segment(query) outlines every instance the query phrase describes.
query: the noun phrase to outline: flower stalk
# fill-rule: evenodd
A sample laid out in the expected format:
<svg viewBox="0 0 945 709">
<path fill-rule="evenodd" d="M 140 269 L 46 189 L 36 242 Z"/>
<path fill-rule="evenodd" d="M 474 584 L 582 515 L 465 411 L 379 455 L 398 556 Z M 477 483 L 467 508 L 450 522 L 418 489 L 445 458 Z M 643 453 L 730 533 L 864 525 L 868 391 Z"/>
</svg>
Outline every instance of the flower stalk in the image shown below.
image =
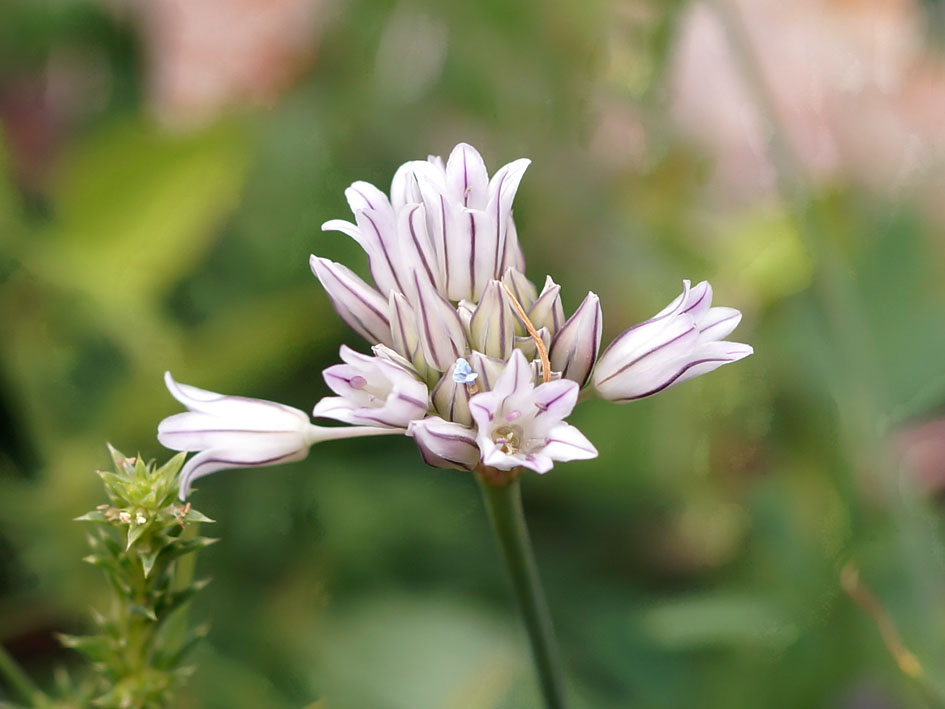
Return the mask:
<svg viewBox="0 0 945 709">
<path fill-rule="evenodd" d="M 562 709 L 565 705 L 563 674 L 549 610 L 534 558 L 521 501 L 521 493 L 518 475 L 493 477 L 488 471 L 480 469 L 477 473 L 477 478 L 493 531 L 503 557 L 524 624 L 528 634 L 541 690 L 547 709 Z"/>
</svg>

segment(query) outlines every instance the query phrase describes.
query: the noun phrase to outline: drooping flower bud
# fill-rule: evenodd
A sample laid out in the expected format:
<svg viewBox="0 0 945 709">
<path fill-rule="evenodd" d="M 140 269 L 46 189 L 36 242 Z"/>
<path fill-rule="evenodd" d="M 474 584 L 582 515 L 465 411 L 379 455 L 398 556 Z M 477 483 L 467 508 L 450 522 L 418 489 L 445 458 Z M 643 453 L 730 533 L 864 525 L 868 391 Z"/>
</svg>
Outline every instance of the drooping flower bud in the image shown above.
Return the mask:
<svg viewBox="0 0 945 709">
<path fill-rule="evenodd" d="M 352 427 L 326 428 L 313 425 L 303 411 L 270 401 L 234 396 L 228 396 L 177 383 L 167 371 L 165 381 L 169 392 L 190 410 L 164 419 L 158 426 L 158 439 L 164 446 L 173 450 L 199 452 L 185 463 L 179 474 L 181 500 L 186 498 L 194 480 L 223 469 L 268 466 L 305 459 L 312 444 L 327 440 L 393 433 L 396 429 L 356 426 Z"/>
</svg>

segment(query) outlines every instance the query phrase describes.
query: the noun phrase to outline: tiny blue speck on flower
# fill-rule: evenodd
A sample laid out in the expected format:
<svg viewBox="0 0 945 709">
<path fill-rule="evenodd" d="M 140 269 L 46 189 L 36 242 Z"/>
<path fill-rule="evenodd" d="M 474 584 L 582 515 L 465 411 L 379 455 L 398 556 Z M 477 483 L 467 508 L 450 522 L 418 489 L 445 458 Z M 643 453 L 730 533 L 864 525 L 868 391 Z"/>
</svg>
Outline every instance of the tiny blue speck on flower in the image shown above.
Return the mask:
<svg viewBox="0 0 945 709">
<path fill-rule="evenodd" d="M 452 377 L 456 383 L 467 384 L 471 384 L 478 378 L 478 373 L 472 371 L 468 362 L 463 358 L 458 358 L 456 361 Z"/>
</svg>

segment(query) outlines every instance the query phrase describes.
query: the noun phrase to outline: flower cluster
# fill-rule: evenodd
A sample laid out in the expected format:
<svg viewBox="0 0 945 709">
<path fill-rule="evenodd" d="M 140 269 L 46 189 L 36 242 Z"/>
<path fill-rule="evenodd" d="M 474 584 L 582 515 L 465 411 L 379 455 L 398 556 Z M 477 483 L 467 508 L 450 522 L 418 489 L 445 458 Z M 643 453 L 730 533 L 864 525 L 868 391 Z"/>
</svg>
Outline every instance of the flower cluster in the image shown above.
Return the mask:
<svg viewBox="0 0 945 709">
<path fill-rule="evenodd" d="M 331 220 L 322 227 L 354 238 L 368 256 L 372 285 L 344 265 L 313 255 L 310 264 L 341 318 L 372 346 L 370 355 L 342 347 L 342 363 L 325 369 L 324 379 L 335 395 L 318 402 L 312 415 L 346 423 L 348 427 L 315 427 L 303 412 L 274 403 L 219 395 L 167 381 L 171 393 L 191 410 L 164 420 L 158 434 L 163 444 L 177 450 L 201 451 L 185 465 L 181 490 L 185 495 L 193 479 L 222 468 L 264 465 L 302 459 L 312 444 L 325 439 L 399 432 L 412 437 L 430 466 L 515 474 L 524 467 L 544 474 L 555 462 L 596 457 L 598 451 L 582 433 L 564 421 L 577 402 L 580 389 L 619 403 L 642 398 L 753 353 L 751 346 L 723 341 L 742 317 L 736 309 L 711 307 L 712 289 L 705 281 L 693 287 L 685 280 L 683 293 L 654 317 L 620 334 L 601 355 L 602 315 L 599 298 L 591 292 L 566 320 L 559 285 L 547 276 L 541 291 L 527 278 L 511 205 L 529 161 L 522 158 L 503 167 L 490 179 L 480 154 L 469 145 L 459 144 L 445 163 L 438 157 L 405 163 L 394 175 L 389 196 L 371 184 L 356 181 L 345 191 L 354 221 Z"/>
</svg>

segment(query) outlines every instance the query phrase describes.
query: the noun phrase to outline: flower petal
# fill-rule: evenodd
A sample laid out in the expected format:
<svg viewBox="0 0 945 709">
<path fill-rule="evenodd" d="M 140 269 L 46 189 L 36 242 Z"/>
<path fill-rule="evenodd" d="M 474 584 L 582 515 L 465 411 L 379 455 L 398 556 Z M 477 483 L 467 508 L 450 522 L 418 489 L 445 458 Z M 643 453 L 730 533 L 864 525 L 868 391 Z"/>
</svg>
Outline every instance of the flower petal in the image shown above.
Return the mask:
<svg viewBox="0 0 945 709">
<path fill-rule="evenodd" d="M 465 470 L 473 470 L 479 462 L 480 454 L 474 431 L 467 427 L 435 417 L 429 417 L 410 423 L 406 435 L 413 437 L 424 461 L 431 466 L 441 468 L 453 468 Z"/>
<path fill-rule="evenodd" d="M 323 286 L 339 315 L 348 325 L 369 342 L 376 343 L 392 344 L 390 323 L 387 316 L 388 301 L 345 266 L 313 255 L 310 260 L 311 269 Z"/>
<path fill-rule="evenodd" d="M 505 360 L 511 353 L 514 342 L 514 319 L 513 312 L 503 285 L 500 281 L 493 280 L 489 282 L 477 307 L 471 317 L 469 327 L 472 347 L 488 356 Z"/>
<path fill-rule="evenodd" d="M 531 161 L 523 158 L 512 162 L 499 169 L 493 177 L 489 186 L 489 202 L 485 210 L 490 217 L 492 225 L 496 233 L 497 258 L 495 265 L 495 277 L 504 272 L 511 262 L 506 256 L 509 249 L 517 249 L 517 238 L 510 243 L 507 238 L 512 219 L 512 204 L 523 176 Z M 529 307 L 523 301 L 523 307 Z"/>
<path fill-rule="evenodd" d="M 451 200 L 464 206 L 476 209 L 483 209 L 486 205 L 488 199 L 489 185 L 488 174 L 482 158 L 476 149 L 464 142 L 456 145 L 448 159 L 446 166 L 446 182 L 448 194 Z"/>
<path fill-rule="evenodd" d="M 536 328 L 547 328 L 551 335 L 555 335 L 565 322 L 563 308 L 560 296 L 560 286 L 553 281 L 551 277 L 547 276 L 542 292 L 527 313 L 529 319 Z"/>
<path fill-rule="evenodd" d="M 467 350 L 465 332 L 456 310 L 443 296 L 439 294 L 427 280 L 419 277 L 414 271 L 413 279 L 417 295 L 414 310 L 416 314 L 421 347 L 426 361 L 438 371 L 444 372 L 454 363 L 457 358 L 464 355 Z"/>
<path fill-rule="evenodd" d="M 700 341 L 721 340 L 732 332 L 741 321 L 742 315 L 737 309 L 726 307 L 715 307 L 710 309 L 696 322 L 700 332 L 699 337 Z"/>
<path fill-rule="evenodd" d="M 527 312 L 532 308 L 538 296 L 537 290 L 534 284 L 529 280 L 523 274 L 513 267 L 505 268 L 502 278 L 503 284 L 511 290 L 516 299 Z"/>
<path fill-rule="evenodd" d="M 457 422 L 467 426 L 472 424 L 469 406 L 470 393 L 466 384 L 455 381 L 454 374 L 456 365 L 455 361 L 447 370 L 433 389 L 431 393 L 431 400 L 437 413 L 447 421 Z"/>
<path fill-rule="evenodd" d="M 205 450 L 190 458 L 184 465 L 179 474 L 180 498 L 184 499 L 191 493 L 193 481 L 223 469 L 254 467 L 275 465 L 304 459 L 308 454 L 308 447 L 294 452 L 270 455 L 262 449 L 255 451 L 256 455 L 244 457 L 235 457 L 228 451 L 213 449 Z"/>
<path fill-rule="evenodd" d="M 566 379 L 561 379 L 544 383 L 535 388 L 532 401 L 536 409 L 535 417 L 558 421 L 571 414 L 577 402 L 580 387 L 576 382 Z"/>
<path fill-rule="evenodd" d="M 572 460 L 581 460 L 595 458 L 598 454 L 596 447 L 574 426 L 562 422 L 548 433 L 544 450 L 544 454 L 557 461 L 565 462 Z"/>
</svg>

